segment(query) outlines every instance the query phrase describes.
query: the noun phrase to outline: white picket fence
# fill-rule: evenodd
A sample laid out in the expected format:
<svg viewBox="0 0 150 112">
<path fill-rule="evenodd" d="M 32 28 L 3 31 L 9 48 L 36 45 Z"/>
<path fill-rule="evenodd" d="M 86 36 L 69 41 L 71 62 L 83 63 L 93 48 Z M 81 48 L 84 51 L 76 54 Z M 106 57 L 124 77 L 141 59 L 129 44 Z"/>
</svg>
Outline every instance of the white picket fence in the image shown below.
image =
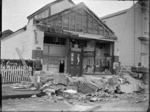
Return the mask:
<svg viewBox="0 0 150 112">
<path fill-rule="evenodd" d="M 27 74 L 31 75 L 32 73 L 32 68 L 30 67 L 28 67 L 29 71 L 25 70 L 23 66 L 17 66 L 19 67 L 13 66 L 9 67 L 1 66 L 1 70 L 2 80 L 3 85 L 5 83 L 18 83 L 22 81 L 31 81 Z"/>
</svg>

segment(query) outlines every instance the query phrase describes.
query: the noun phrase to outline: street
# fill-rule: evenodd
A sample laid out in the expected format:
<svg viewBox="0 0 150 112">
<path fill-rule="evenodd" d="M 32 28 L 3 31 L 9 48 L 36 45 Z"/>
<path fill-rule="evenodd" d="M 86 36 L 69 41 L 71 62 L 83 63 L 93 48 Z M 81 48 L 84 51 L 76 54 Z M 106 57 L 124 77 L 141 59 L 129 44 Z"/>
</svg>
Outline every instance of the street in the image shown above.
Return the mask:
<svg viewBox="0 0 150 112">
<path fill-rule="evenodd" d="M 118 95 L 118 97 L 116 98 L 102 98 L 102 100 L 97 102 L 85 101 L 86 100 L 80 101 L 79 101 L 71 99 L 66 99 L 54 100 L 54 99 L 49 97 L 49 96 L 30 98 L 12 99 L 2 100 L 2 111 L 144 111 L 142 112 L 147 111 L 148 107 L 148 100 L 143 101 L 144 94 L 140 94 L 132 95 L 132 93 L 129 97 L 129 95 Z"/>
</svg>

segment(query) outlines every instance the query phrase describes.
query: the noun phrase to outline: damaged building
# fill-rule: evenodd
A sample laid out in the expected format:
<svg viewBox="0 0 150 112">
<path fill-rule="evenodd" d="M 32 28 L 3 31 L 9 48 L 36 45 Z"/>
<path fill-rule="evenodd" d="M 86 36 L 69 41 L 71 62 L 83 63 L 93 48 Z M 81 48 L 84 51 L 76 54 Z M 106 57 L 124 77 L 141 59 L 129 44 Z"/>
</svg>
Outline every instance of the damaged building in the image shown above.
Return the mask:
<svg viewBox="0 0 150 112">
<path fill-rule="evenodd" d="M 58 0 L 48 4 L 32 14 L 28 16 L 28 23 L 25 27 L 18 30 L 12 34 L 5 38 L 1 39 L 2 50 L 1 48 L 2 53 L 1 58 L 4 59 L 20 59 L 16 51 L 16 48 L 19 48 L 22 55 L 23 59 L 34 60 L 38 58 L 42 64 L 42 71 L 50 73 L 68 73 L 74 76 L 79 76 L 83 74 L 85 75 L 89 74 L 91 75 L 95 74 L 99 75 L 106 74 L 112 74 L 113 66 L 113 62 L 117 61 L 118 57 L 113 54 L 115 54 L 114 47 L 114 43 L 117 39 L 113 31 L 106 25 L 83 3 L 75 4 L 70 0 Z"/>
</svg>

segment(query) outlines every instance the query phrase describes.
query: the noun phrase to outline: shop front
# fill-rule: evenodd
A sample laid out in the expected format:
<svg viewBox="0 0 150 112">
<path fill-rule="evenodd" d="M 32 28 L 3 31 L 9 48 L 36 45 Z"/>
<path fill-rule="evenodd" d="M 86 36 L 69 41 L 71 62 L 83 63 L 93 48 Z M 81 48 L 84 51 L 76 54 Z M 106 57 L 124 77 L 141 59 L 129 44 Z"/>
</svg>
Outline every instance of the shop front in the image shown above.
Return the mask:
<svg viewBox="0 0 150 112">
<path fill-rule="evenodd" d="M 78 76 L 83 75 L 81 74 L 92 75 L 112 74 L 113 56 L 113 42 L 101 41 L 93 40 L 85 39 L 87 40 L 81 39 L 70 39 L 70 52 L 68 56 L 69 60 L 68 61 L 68 72 L 73 75 Z"/>
<path fill-rule="evenodd" d="M 113 57 L 114 41 L 116 40 L 112 40 L 108 39 L 106 40 L 98 39 L 96 37 L 96 35 L 91 35 L 93 36 L 92 38 L 80 37 L 80 36 L 70 32 L 66 33 L 65 31 L 61 32 L 56 32 L 54 33 L 49 31 L 44 30 L 43 52 L 42 66 L 42 70 L 47 72 L 50 73 L 67 73 L 72 75 L 73 76 L 80 76 L 84 74 L 89 75 L 97 75 L 112 74 L 113 68 Z"/>
<path fill-rule="evenodd" d="M 112 74 L 113 56 L 114 42 L 117 38 L 112 30 L 107 26 L 87 7 L 83 4 L 81 3 L 69 9 L 63 11 L 57 14 L 55 14 L 47 18 L 40 20 L 36 21 L 36 25 L 37 29 L 44 32 L 44 47 L 43 51 L 44 55 L 43 60 L 43 70 L 46 71 L 53 73 L 67 73 L 72 75 L 73 76 L 79 76 L 83 74 L 91 74 L 89 75 L 96 74 L 98 75 L 103 74 Z"/>
</svg>

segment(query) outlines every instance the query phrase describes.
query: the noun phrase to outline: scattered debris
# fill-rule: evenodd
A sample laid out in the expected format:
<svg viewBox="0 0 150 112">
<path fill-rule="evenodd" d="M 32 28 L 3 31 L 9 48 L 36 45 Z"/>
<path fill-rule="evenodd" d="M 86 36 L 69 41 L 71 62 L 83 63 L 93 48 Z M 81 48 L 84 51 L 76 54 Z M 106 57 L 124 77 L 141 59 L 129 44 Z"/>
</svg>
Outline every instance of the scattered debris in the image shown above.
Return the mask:
<svg viewBox="0 0 150 112">
<path fill-rule="evenodd" d="M 61 96 L 57 96 L 57 100 L 62 100 L 65 99 Z"/>
<path fill-rule="evenodd" d="M 118 78 L 114 76 L 113 77 L 108 79 L 110 85 L 113 85 L 118 84 Z"/>
<path fill-rule="evenodd" d="M 62 84 L 67 85 L 67 77 L 64 76 L 66 75 L 60 74 L 56 74 L 54 75 L 54 79 L 53 83 L 56 84 Z"/>
<path fill-rule="evenodd" d="M 74 94 L 78 92 L 76 91 L 71 89 L 69 90 L 70 89 L 63 91 L 67 93 Z"/>
<path fill-rule="evenodd" d="M 94 85 L 90 83 L 85 82 L 83 83 L 78 86 L 78 92 L 85 94 L 92 93 L 96 92 L 96 91 L 98 88 Z"/>
<path fill-rule="evenodd" d="M 33 98 L 38 97 L 35 95 L 30 96 Z"/>
<path fill-rule="evenodd" d="M 40 79 L 37 84 L 38 84 L 38 86 L 31 82 L 23 82 L 11 85 L 11 86 L 14 90 L 16 89 L 21 90 L 19 89 L 32 90 L 40 90 L 41 92 L 40 94 L 32 95 L 32 98 L 37 97 L 44 96 L 48 96 L 47 100 L 57 102 L 58 100 L 61 101 L 68 100 L 68 102 L 72 102 L 69 104 L 73 104 L 76 101 L 85 103 L 90 101 L 91 102 L 95 102 L 105 100 L 109 100 L 110 98 L 117 99 L 121 98 L 126 97 L 126 94 L 132 94 L 135 92 L 143 90 L 141 89 L 145 89 L 145 90 L 149 87 L 145 87 L 145 86 L 142 81 L 134 78 L 130 75 L 127 73 L 121 73 L 121 75 L 108 77 L 94 78 L 88 77 L 90 78 L 84 77 L 72 77 L 68 75 L 59 74 L 55 74 L 50 76 L 41 76 Z M 137 101 L 137 103 L 140 102 L 142 102 L 140 101 Z M 129 95 L 127 96 L 132 96 L 130 95 Z M 146 100 L 141 100 L 144 101 Z"/>
<path fill-rule="evenodd" d="M 145 101 L 149 101 L 147 100 L 149 99 L 145 98 L 140 100 L 135 101 L 135 103 L 140 103 Z"/>
<path fill-rule="evenodd" d="M 93 97 L 89 100 L 92 102 L 94 102 L 98 101 L 98 97 Z"/>
</svg>

